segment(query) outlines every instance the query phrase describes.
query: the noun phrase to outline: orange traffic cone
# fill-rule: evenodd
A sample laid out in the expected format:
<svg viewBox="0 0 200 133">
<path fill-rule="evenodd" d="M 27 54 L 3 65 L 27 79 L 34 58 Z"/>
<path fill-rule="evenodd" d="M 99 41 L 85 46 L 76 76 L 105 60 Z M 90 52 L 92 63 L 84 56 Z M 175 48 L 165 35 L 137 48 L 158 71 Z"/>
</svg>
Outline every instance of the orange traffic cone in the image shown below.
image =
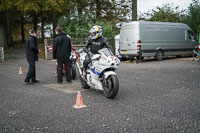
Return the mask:
<svg viewBox="0 0 200 133">
<path fill-rule="evenodd" d="M 19 73 L 17 74 L 23 74 L 22 67 L 19 68 Z"/>
<path fill-rule="evenodd" d="M 82 95 L 81 97 L 81 92 L 79 90 L 77 93 L 76 104 L 72 107 L 76 108 L 80 108 L 87 107 L 87 106 L 83 104 Z"/>
</svg>

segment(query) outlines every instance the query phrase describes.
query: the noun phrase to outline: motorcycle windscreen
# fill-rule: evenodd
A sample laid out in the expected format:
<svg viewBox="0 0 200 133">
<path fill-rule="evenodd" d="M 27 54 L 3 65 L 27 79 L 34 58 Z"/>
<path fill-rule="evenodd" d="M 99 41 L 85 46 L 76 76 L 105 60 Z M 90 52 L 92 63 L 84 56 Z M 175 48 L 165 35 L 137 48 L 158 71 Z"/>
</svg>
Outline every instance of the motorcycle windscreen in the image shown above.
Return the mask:
<svg viewBox="0 0 200 133">
<path fill-rule="evenodd" d="M 108 48 L 104 48 L 100 50 L 97 52 L 105 54 L 107 56 L 114 56 L 114 55 L 110 49 Z"/>
</svg>

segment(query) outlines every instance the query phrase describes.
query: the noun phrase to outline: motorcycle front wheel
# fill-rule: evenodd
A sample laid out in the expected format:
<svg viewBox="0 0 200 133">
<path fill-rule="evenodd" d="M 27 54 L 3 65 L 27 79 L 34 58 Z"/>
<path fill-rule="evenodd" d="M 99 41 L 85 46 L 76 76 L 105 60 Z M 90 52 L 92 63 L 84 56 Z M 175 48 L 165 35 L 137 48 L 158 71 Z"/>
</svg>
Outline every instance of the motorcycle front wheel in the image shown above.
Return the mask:
<svg viewBox="0 0 200 133">
<path fill-rule="evenodd" d="M 119 82 L 117 76 L 118 75 L 110 75 L 106 80 L 106 81 L 103 86 L 104 91 L 104 95 L 108 98 L 110 99 L 114 99 L 118 93 L 119 87 Z"/>
</svg>

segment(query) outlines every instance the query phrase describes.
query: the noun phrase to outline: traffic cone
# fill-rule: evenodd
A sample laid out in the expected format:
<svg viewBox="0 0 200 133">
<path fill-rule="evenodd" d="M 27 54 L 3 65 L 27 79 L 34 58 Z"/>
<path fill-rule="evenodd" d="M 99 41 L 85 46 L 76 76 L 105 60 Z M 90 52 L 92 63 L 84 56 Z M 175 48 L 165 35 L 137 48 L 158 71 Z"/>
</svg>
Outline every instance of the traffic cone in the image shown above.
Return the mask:
<svg viewBox="0 0 200 133">
<path fill-rule="evenodd" d="M 82 95 L 81 97 L 81 92 L 79 90 L 77 93 L 76 103 L 73 107 L 77 109 L 80 108 L 87 107 L 87 106 L 83 104 Z"/>
<path fill-rule="evenodd" d="M 19 73 L 17 74 L 23 74 L 22 67 L 19 68 Z"/>
</svg>

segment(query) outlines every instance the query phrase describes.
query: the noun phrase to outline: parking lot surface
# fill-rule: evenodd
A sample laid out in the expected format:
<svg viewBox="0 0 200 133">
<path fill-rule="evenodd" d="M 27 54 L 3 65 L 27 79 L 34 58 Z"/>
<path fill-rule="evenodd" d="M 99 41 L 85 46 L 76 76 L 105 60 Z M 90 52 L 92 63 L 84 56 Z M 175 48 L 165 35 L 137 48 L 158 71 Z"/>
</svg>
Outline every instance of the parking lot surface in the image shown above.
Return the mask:
<svg viewBox="0 0 200 133">
<path fill-rule="evenodd" d="M 37 77 L 41 82 L 33 85 L 24 85 L 25 76 L 28 69 L 28 65 L 25 58 L 24 49 L 19 49 L 6 56 L 6 61 L 0 64 L 0 132 L 4 133 L 17 132 L 34 133 L 53 132 L 94 133 L 126 133 L 167 132 L 189 132 L 196 133 L 200 132 L 200 62 L 191 61 L 191 58 L 169 58 L 162 61 L 155 61 L 152 59 L 147 59 L 140 63 L 128 63 L 122 62 L 117 70 L 120 87 L 119 92 L 116 98 L 112 100 L 106 98 L 103 94 L 103 92 L 92 89 L 85 90 L 81 88 L 78 74 L 76 79 L 70 84 L 65 83 L 61 84 L 57 84 L 55 76 L 55 61 L 46 61 L 41 59 L 36 63 Z M 75 103 L 76 99 L 76 91 L 81 91 L 82 96 L 84 103 L 88 107 L 80 109 L 76 109 L 72 107 Z M 20 65 L 22 67 L 24 74 L 18 75 Z"/>
</svg>

